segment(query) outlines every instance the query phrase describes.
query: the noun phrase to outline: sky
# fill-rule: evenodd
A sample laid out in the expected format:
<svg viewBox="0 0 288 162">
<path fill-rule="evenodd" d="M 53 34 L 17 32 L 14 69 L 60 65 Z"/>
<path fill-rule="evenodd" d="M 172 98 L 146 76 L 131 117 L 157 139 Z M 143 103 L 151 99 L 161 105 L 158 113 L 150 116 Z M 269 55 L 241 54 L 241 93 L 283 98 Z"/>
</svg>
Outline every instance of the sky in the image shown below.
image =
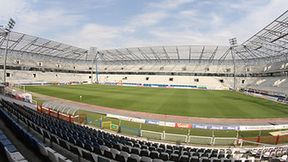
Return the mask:
<svg viewBox="0 0 288 162">
<path fill-rule="evenodd" d="M 16 20 L 15 31 L 57 41 L 84 48 L 95 47 L 101 49 L 151 46 L 178 45 L 228 45 L 228 38 L 236 37 L 239 43 L 243 42 L 283 13 L 288 9 L 288 0 L 60 0 L 0 0 L 0 25 L 5 25 L 10 17 Z"/>
</svg>

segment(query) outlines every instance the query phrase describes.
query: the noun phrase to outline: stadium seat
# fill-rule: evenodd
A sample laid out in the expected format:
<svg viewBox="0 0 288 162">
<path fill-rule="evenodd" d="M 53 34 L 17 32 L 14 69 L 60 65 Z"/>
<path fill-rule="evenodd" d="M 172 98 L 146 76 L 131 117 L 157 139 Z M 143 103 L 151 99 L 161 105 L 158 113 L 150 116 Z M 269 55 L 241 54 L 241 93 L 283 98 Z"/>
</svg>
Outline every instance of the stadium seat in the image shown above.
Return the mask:
<svg viewBox="0 0 288 162">
<path fill-rule="evenodd" d="M 131 154 L 128 158 L 127 162 L 139 162 L 140 160 L 140 156 L 135 154 Z"/>
<path fill-rule="evenodd" d="M 121 153 L 120 152 L 120 151 L 116 149 L 112 148 L 110 150 L 113 155 L 114 159 L 116 155 Z"/>
<path fill-rule="evenodd" d="M 140 162 L 152 162 L 152 159 L 151 158 L 146 156 L 142 156 Z"/>
<path fill-rule="evenodd" d="M 155 151 L 151 151 L 150 153 L 150 157 L 153 159 L 159 158 L 159 152 Z"/>
<path fill-rule="evenodd" d="M 145 156 L 149 157 L 150 155 L 150 151 L 146 149 L 142 149 L 140 152 L 140 156 Z"/>
<path fill-rule="evenodd" d="M 210 162 L 221 162 L 221 159 L 215 158 L 210 160 L 213 160 Z"/>
<path fill-rule="evenodd" d="M 181 162 L 189 162 L 189 156 L 187 155 L 181 155 L 178 161 Z"/>
<path fill-rule="evenodd" d="M 191 155 L 194 156 L 200 157 L 200 153 L 198 152 L 196 152 Z"/>
<path fill-rule="evenodd" d="M 72 145 L 69 146 L 71 147 L 69 147 L 71 152 L 79 156 L 81 155 L 78 148 Z"/>
<path fill-rule="evenodd" d="M 116 154 L 115 159 L 116 160 L 119 162 L 126 162 L 126 158 L 122 155 L 120 154 Z M 128 157 L 127 156 L 127 158 L 128 158 Z"/>
<path fill-rule="evenodd" d="M 99 146 L 95 146 L 94 144 L 93 148 L 93 152 L 99 155 L 102 155 L 102 152 Z"/>
<path fill-rule="evenodd" d="M 165 161 L 169 160 L 169 154 L 165 152 L 161 152 L 160 156 L 160 160 L 161 158 L 164 162 Z"/>
<path fill-rule="evenodd" d="M 131 153 L 134 154 L 140 155 L 140 148 L 138 147 L 134 147 L 132 148 L 131 149 Z"/>
<path fill-rule="evenodd" d="M 104 150 L 104 154 L 103 155 L 108 158 L 113 159 L 114 159 L 114 157 L 111 151 L 109 150 Z"/>
<path fill-rule="evenodd" d="M 178 161 L 179 157 L 179 155 L 177 154 L 171 154 L 170 157 L 170 159 L 168 160 L 173 161 Z"/>
<path fill-rule="evenodd" d="M 168 148 L 164 151 L 169 154 L 169 155 L 173 153 L 173 150 L 172 149 L 168 149 Z"/>
<path fill-rule="evenodd" d="M 208 153 L 204 153 L 200 156 L 203 157 L 210 157 L 210 154 Z"/>
<path fill-rule="evenodd" d="M 113 149 L 114 148 L 118 150 L 121 151 L 122 145 L 117 143 L 118 144 L 113 145 Z"/>
<path fill-rule="evenodd" d="M 149 151 L 156 151 L 156 148 L 154 146 L 150 146 L 149 149 Z"/>
<path fill-rule="evenodd" d="M 181 155 L 189 155 L 189 152 L 184 150 L 182 152 L 181 150 Z"/>
<path fill-rule="evenodd" d="M 60 139 L 59 140 L 59 145 L 64 148 L 68 150 L 68 146 L 66 142 L 64 140 Z"/>
<path fill-rule="evenodd" d="M 149 149 L 149 146 L 145 145 L 143 145 L 142 144 L 141 149 Z"/>
<path fill-rule="evenodd" d="M 141 145 L 137 143 L 135 143 L 133 147 L 140 148 L 141 148 Z"/>
<path fill-rule="evenodd" d="M 87 160 L 92 161 L 94 161 L 94 159 L 91 153 L 84 151 L 82 151 L 82 157 Z"/>
<path fill-rule="evenodd" d="M 164 149 L 160 147 L 159 147 L 155 150 L 160 153 L 165 151 L 164 150 Z"/>
<path fill-rule="evenodd" d="M 122 151 L 124 151 L 128 153 L 132 152 L 130 151 L 131 149 L 131 147 L 127 146 L 123 146 L 122 149 Z"/>
<path fill-rule="evenodd" d="M 234 162 L 242 162 L 242 160 L 234 160 Z"/>
<path fill-rule="evenodd" d="M 200 160 L 198 156 L 194 156 L 190 157 L 190 162 L 200 162 Z"/>
<path fill-rule="evenodd" d="M 98 156 L 97 161 L 100 162 L 110 162 L 110 160 L 100 156 Z"/>
<path fill-rule="evenodd" d="M 152 162 L 165 162 L 163 160 L 159 159 L 153 159 Z"/>
<path fill-rule="evenodd" d="M 208 158 L 206 157 L 202 157 L 199 159 L 203 162 L 210 162 L 212 161 Z"/>
</svg>

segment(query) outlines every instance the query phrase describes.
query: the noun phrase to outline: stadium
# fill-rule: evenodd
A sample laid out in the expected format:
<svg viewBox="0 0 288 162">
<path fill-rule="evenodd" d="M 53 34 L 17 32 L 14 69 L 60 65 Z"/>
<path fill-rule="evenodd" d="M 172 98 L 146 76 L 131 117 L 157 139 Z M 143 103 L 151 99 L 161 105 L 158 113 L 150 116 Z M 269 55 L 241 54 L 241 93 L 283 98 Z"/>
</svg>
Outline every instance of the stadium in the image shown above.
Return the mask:
<svg viewBox="0 0 288 162">
<path fill-rule="evenodd" d="M 3 25 L 0 29 L 0 98 L 0 161 L 50 161 L 54 162 L 87 161 L 156 162 L 169 161 L 182 162 L 227 162 L 288 161 L 288 36 L 288 11 L 286 11 L 269 24 L 239 45 L 236 38 L 229 39 L 229 45 L 187 45 L 134 47 L 107 49 L 100 49 L 93 47 L 86 49 L 31 35 L 14 31 L 15 21 L 11 18 L 7 26 Z"/>
</svg>

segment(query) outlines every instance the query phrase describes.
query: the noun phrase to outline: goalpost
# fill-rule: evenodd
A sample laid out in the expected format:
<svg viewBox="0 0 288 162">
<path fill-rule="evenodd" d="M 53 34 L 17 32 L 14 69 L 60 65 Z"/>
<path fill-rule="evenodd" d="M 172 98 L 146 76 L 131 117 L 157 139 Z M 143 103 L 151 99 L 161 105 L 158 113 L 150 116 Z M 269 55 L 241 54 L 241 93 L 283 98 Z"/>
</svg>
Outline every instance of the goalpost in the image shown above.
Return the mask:
<svg viewBox="0 0 288 162">
<path fill-rule="evenodd" d="M 148 139 L 155 139 L 160 140 L 164 139 L 164 134 L 160 132 L 157 132 L 145 130 L 141 130 L 140 132 L 140 136 L 142 137 L 146 137 Z"/>
<path fill-rule="evenodd" d="M 236 138 L 222 137 L 215 137 L 212 144 L 215 145 L 233 145 L 237 144 L 237 140 L 239 139 Z"/>
<path fill-rule="evenodd" d="M 213 141 L 212 142 L 213 138 L 213 137 L 198 136 L 189 136 L 189 138 L 188 143 L 197 144 L 206 144 L 211 145 Z"/>
<path fill-rule="evenodd" d="M 164 139 L 169 141 L 180 142 L 188 142 L 188 136 L 187 135 L 175 134 L 169 133 L 165 133 L 165 138 Z"/>
</svg>

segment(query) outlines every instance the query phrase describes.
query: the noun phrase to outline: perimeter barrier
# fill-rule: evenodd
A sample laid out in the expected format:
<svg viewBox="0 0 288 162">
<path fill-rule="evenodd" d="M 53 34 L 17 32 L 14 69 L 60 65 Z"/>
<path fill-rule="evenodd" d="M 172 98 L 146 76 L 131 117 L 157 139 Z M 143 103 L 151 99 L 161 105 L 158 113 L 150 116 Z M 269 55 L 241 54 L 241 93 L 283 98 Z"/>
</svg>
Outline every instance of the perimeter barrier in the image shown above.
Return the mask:
<svg viewBox="0 0 288 162">
<path fill-rule="evenodd" d="M 215 137 L 213 133 L 212 136 L 190 135 L 190 131 L 188 131 L 188 134 L 175 134 L 168 132 L 164 132 L 166 131 L 161 132 L 149 130 L 144 130 L 140 128 L 137 128 L 129 126 L 113 124 L 109 119 L 104 121 L 101 118 L 93 121 L 93 120 L 87 117 L 86 123 L 102 129 L 108 129 L 120 133 L 134 136 L 143 137 L 148 139 L 161 140 L 169 141 L 179 143 L 195 144 L 208 145 L 217 145 L 234 146 L 239 145 L 237 146 L 248 145 L 263 145 L 268 144 L 273 145 L 288 142 L 288 136 L 266 136 L 268 135 L 262 136 L 246 137 L 240 132 L 235 135 L 236 137 L 226 137 L 216 136 Z M 252 134 L 258 134 L 257 132 Z M 239 139 L 238 136 L 240 134 Z M 242 131 L 245 132 L 247 131 Z"/>
</svg>

